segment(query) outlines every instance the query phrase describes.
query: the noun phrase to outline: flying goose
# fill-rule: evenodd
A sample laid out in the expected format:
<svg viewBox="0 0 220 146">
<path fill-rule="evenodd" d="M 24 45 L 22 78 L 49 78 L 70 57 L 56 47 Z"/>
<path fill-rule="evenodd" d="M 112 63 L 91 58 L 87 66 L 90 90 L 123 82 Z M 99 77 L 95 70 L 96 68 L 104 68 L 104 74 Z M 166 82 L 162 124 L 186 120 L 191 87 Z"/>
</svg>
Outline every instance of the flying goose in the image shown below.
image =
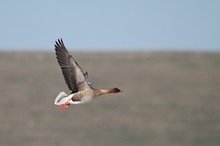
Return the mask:
<svg viewBox="0 0 220 146">
<path fill-rule="evenodd" d="M 58 63 L 61 68 L 65 81 L 71 93 L 68 95 L 64 92 L 60 92 L 56 98 L 54 104 L 59 106 L 61 108 L 59 109 L 64 109 L 68 107 L 71 104 L 80 104 L 88 102 L 92 100 L 101 95 L 109 93 L 114 93 L 123 92 L 119 89 L 114 87 L 113 88 L 103 89 L 97 89 L 93 88 L 91 83 L 88 78 L 88 72 L 84 73 L 80 66 L 78 64 L 74 59 L 69 53 L 63 43 L 62 39 L 58 39 L 58 41 L 55 41 L 55 46 L 56 56 Z"/>
</svg>

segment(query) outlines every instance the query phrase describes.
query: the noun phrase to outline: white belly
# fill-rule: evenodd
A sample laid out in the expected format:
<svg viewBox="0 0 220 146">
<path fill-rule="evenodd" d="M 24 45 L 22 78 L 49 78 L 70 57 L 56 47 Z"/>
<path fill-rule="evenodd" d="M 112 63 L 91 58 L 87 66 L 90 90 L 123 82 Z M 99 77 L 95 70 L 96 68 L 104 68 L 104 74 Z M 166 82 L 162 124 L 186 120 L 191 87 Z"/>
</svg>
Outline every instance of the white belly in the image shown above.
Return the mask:
<svg viewBox="0 0 220 146">
<path fill-rule="evenodd" d="M 75 101 L 71 100 L 70 99 L 69 104 L 83 104 L 91 101 L 93 98 L 92 96 L 86 96 L 82 98 L 81 101 Z"/>
</svg>

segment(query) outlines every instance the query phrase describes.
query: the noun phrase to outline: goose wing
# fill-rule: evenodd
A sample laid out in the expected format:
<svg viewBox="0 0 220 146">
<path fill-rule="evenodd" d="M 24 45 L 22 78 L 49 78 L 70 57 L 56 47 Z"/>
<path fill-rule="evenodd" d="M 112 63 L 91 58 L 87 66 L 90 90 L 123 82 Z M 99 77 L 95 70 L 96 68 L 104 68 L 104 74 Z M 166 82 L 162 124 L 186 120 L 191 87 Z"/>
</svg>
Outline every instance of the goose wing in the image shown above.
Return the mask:
<svg viewBox="0 0 220 146">
<path fill-rule="evenodd" d="M 71 55 L 69 53 L 63 43 L 62 39 L 57 39 L 59 40 L 55 42 L 55 48 L 57 60 L 59 65 L 60 65 L 62 72 L 63 75 L 66 83 L 70 91 L 73 93 L 80 91 L 82 91 L 88 88 L 90 88 L 90 85 L 88 84 L 87 79 L 84 74 L 82 69 L 81 68 Z"/>
</svg>

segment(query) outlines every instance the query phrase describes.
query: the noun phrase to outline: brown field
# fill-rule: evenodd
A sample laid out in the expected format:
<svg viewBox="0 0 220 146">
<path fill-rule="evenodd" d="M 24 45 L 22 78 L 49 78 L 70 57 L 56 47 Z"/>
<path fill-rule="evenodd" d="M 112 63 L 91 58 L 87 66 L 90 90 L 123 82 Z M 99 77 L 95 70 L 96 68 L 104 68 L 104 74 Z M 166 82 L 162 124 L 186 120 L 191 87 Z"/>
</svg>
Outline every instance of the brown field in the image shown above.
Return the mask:
<svg viewBox="0 0 220 146">
<path fill-rule="evenodd" d="M 54 99 L 61 90 L 69 93 L 57 62 L 54 53 L 0 53 L 0 93 L 1 97 L 0 106 L 0 139 L 1 145 L 40 146 L 58 146 L 62 145 L 87 146 L 155 146 L 219 146 L 220 142 L 220 53 L 190 53 L 160 52 L 146 52 L 144 53 L 72 53 L 75 58 L 84 70 L 89 72 L 89 78 L 95 88 L 103 88 L 115 86 L 123 90 L 125 92 L 117 94 L 105 95 L 94 101 L 83 105 L 74 105 L 64 110 L 60 110 L 57 106 L 53 105 Z"/>
</svg>

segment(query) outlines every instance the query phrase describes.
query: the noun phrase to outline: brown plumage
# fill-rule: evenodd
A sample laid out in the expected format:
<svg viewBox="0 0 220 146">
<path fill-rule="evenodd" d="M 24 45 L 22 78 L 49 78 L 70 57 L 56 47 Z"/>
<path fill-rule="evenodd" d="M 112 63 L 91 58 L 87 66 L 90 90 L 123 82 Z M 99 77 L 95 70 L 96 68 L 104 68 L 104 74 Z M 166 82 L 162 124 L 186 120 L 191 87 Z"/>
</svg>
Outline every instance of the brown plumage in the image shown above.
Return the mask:
<svg viewBox="0 0 220 146">
<path fill-rule="evenodd" d="M 113 88 L 105 89 L 101 89 L 101 90 L 93 88 L 88 78 L 88 73 L 83 73 L 83 71 L 76 61 L 74 59 L 69 53 L 66 48 L 62 40 L 63 39 L 57 39 L 59 40 L 55 42 L 55 47 L 56 55 L 58 63 L 61 68 L 65 81 L 68 87 L 71 92 L 71 93 L 68 97 L 65 92 L 60 92 L 60 93 L 55 100 L 54 104 L 59 106 L 62 108 L 60 109 L 66 108 L 71 104 L 79 104 L 91 101 L 93 99 L 104 94 L 123 92 L 119 89 L 114 87 Z"/>
</svg>

